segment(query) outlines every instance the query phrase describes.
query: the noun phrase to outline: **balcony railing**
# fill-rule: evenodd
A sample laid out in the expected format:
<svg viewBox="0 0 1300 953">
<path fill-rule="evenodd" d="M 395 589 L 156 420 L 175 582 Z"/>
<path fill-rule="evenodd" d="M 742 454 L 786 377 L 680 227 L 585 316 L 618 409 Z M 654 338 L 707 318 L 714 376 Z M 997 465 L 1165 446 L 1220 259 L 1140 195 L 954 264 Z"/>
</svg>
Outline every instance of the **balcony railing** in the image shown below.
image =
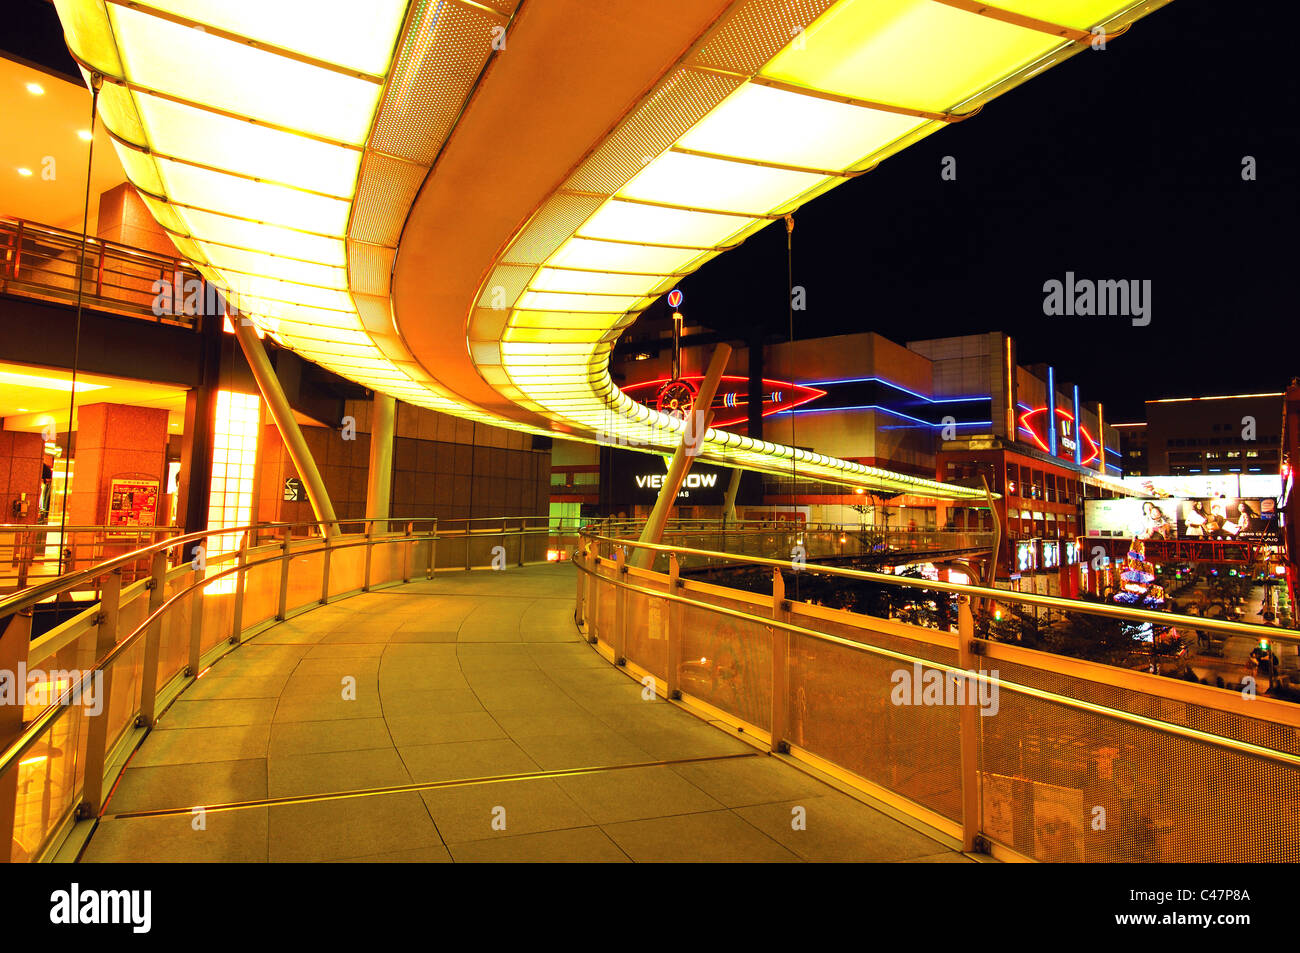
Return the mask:
<svg viewBox="0 0 1300 953">
<path fill-rule="evenodd" d="M 101 239 L 88 237 L 83 257 L 80 234 L 20 219 L 0 219 L 0 292 L 26 297 L 71 304 L 77 300 L 79 280 L 85 307 L 190 328 L 196 327 L 195 309 L 184 307 L 196 288 L 200 294 L 207 294 L 203 277 L 181 258 L 168 256 Z M 171 286 L 173 299 L 167 307 L 155 307 L 161 280 Z"/>
<path fill-rule="evenodd" d="M 808 564 L 798 569 L 845 585 L 903 586 L 938 605 L 950 594 L 958 598 L 953 624 L 927 627 L 787 599 L 785 582 L 792 561 L 637 543 L 631 534 L 622 539 L 587 535 L 577 556 L 577 619 L 607 659 L 703 717 L 728 723 L 765 746 L 911 815 L 968 850 L 985 850 L 997 858 L 1048 861 L 1193 862 L 1300 861 L 1300 705 L 1265 697 L 1263 671 L 1243 672 L 1239 690 L 1227 690 L 976 637 L 977 623 L 1017 605 L 1081 619 L 1077 633 L 1102 632 L 1095 620 L 1152 635 L 1153 665 L 1159 670 L 1158 635 L 1180 625 L 1275 644 L 1300 641 L 1296 631 Z M 680 561 L 689 558 L 761 568 L 773 574 L 770 596 L 681 578 Z M 626 554 L 643 546 L 669 562 L 664 573 L 628 566 Z"/>
<path fill-rule="evenodd" d="M 318 523 L 259 524 L 174 537 L 60 576 L 0 599 L 0 678 L 12 694 L 16 674 L 26 672 L 25 695 L 0 699 L 0 826 L 0 859 L 26 861 L 53 857 L 78 818 L 97 818 L 125 760 L 167 705 L 217 659 L 274 622 L 357 593 L 431 577 L 436 571 L 499 568 L 546 561 L 555 543 L 551 521 L 546 516 L 445 520 L 339 521 L 330 536 L 320 536 Z M 33 608 L 67 592 L 98 591 L 100 599 L 44 635 L 30 639 Z M 123 574 L 144 559 L 151 567 L 146 577 L 128 585 Z M 201 545 L 212 555 L 196 566 L 195 547 Z M 578 527 L 558 526 L 554 530 L 575 534 Z"/>
</svg>

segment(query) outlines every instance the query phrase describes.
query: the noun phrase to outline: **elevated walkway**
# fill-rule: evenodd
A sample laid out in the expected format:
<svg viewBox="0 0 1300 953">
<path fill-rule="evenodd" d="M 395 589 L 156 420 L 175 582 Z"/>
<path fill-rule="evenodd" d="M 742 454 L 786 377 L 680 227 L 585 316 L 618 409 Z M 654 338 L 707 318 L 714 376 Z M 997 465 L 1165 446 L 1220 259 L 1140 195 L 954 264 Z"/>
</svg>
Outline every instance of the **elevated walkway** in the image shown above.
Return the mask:
<svg viewBox="0 0 1300 953">
<path fill-rule="evenodd" d="M 128 762 L 81 857 L 86 861 L 966 861 L 950 838 L 937 839 L 772 757 L 720 724 L 711 725 L 659 697 L 644 701 L 642 686 L 608 664 L 573 625 L 575 568 L 566 563 L 449 575 L 345 599 L 276 624 L 216 662 L 175 700 Z M 807 829 L 794 830 L 795 808 L 804 808 Z"/>
</svg>

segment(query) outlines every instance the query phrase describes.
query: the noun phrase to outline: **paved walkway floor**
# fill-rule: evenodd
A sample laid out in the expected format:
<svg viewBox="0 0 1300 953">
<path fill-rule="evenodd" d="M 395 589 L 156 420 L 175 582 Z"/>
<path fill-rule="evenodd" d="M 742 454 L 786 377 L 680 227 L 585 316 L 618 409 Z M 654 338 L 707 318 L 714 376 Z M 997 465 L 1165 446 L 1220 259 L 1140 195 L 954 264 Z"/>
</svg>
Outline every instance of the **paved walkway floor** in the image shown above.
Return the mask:
<svg viewBox="0 0 1300 953">
<path fill-rule="evenodd" d="M 965 856 L 661 700 L 643 701 L 640 685 L 607 663 L 581 637 L 573 624 L 574 568 L 564 565 L 457 574 L 346 599 L 272 627 L 215 664 L 168 709 L 130 761 L 82 858 L 87 861 L 964 861 Z M 806 809 L 806 830 L 792 830 L 793 808 Z M 533 777 L 502 782 L 462 783 L 516 773 Z M 271 799 L 326 794 L 326 798 L 276 805 Z M 234 809 L 197 811 L 197 805 L 237 804 Z"/>
</svg>

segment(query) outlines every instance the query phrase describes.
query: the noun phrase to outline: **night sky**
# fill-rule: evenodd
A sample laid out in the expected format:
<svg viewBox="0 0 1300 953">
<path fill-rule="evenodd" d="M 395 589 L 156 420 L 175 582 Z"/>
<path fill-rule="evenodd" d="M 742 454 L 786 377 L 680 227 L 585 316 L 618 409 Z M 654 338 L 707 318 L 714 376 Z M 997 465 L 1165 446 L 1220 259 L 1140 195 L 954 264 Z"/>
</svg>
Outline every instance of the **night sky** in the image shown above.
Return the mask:
<svg viewBox="0 0 1300 953">
<path fill-rule="evenodd" d="M 795 313 L 796 337 L 871 330 L 897 341 L 1000 330 L 1017 338 L 1020 363 L 1052 362 L 1061 380 L 1079 383 L 1083 398 L 1103 400 L 1110 420 L 1141 419 L 1143 399 L 1283 389 L 1300 368 L 1294 292 L 1298 166 L 1295 58 L 1265 5 L 1174 0 L 1098 51 L 1086 50 L 987 105 L 978 116 L 940 131 L 804 207 L 795 216 L 794 277 L 807 291 L 808 311 Z M 778 222 L 683 281 L 686 320 L 739 332 L 759 321 L 783 340 L 787 335 L 785 228 Z M 1151 324 L 1142 328 L 1121 317 L 1044 317 L 1042 284 L 1069 271 L 1078 277 L 1152 280 Z M 957 181 L 940 180 L 943 156 L 957 159 Z M 1259 162 L 1256 182 L 1240 178 L 1245 154 Z"/>
<path fill-rule="evenodd" d="M 806 287 L 808 309 L 795 315 L 796 337 L 872 330 L 898 341 L 1001 329 L 1017 337 L 1020 363 L 1052 362 L 1061 380 L 1079 383 L 1084 399 L 1102 399 L 1112 420 L 1141 419 L 1143 399 L 1282 389 L 1299 370 L 1293 282 L 1300 136 L 1296 116 L 1297 73 L 1277 4 L 1176 1 L 1140 21 L 1103 51 L 1086 50 L 987 105 L 978 116 L 940 131 L 798 211 L 794 236 L 795 283 Z M 683 281 L 687 321 L 741 334 L 756 323 L 783 340 L 788 334 L 784 225 L 776 223 Z M 1079 278 L 1151 280 L 1151 323 L 1137 328 L 1125 317 L 1045 317 L 1043 283 L 1071 271 Z M 10 51 L 56 69 L 71 69 L 52 8 L 38 0 L 19 0 L 22 14 L 4 44 Z M 957 181 L 941 180 L 941 162 L 949 154 L 956 159 Z M 1257 181 L 1242 181 L 1242 157 L 1257 159 Z M 663 314 L 661 301 L 642 320 Z"/>
</svg>

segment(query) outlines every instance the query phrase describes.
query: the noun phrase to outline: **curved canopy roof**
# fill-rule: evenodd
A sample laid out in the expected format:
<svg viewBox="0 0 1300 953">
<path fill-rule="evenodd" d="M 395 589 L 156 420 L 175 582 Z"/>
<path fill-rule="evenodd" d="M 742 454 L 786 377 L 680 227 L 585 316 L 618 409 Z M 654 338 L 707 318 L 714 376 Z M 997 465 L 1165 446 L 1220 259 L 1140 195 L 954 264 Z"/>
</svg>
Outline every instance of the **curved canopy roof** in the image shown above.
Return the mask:
<svg viewBox="0 0 1300 953">
<path fill-rule="evenodd" d="M 1000 0 L 997 8 L 968 0 L 674 0 L 671 11 L 640 0 L 210 0 L 55 0 L 70 49 L 87 74 L 103 74 L 99 111 L 131 180 L 180 250 L 278 341 L 337 373 L 405 401 L 494 425 L 657 451 L 675 448 L 685 423 L 636 403 L 614 385 L 607 366 L 616 338 L 644 309 L 707 260 L 926 135 L 973 115 L 984 103 L 1057 62 L 1115 35 L 1165 0 Z M 700 448 L 703 460 L 869 488 L 961 499 L 983 493 L 711 429 Z"/>
</svg>

